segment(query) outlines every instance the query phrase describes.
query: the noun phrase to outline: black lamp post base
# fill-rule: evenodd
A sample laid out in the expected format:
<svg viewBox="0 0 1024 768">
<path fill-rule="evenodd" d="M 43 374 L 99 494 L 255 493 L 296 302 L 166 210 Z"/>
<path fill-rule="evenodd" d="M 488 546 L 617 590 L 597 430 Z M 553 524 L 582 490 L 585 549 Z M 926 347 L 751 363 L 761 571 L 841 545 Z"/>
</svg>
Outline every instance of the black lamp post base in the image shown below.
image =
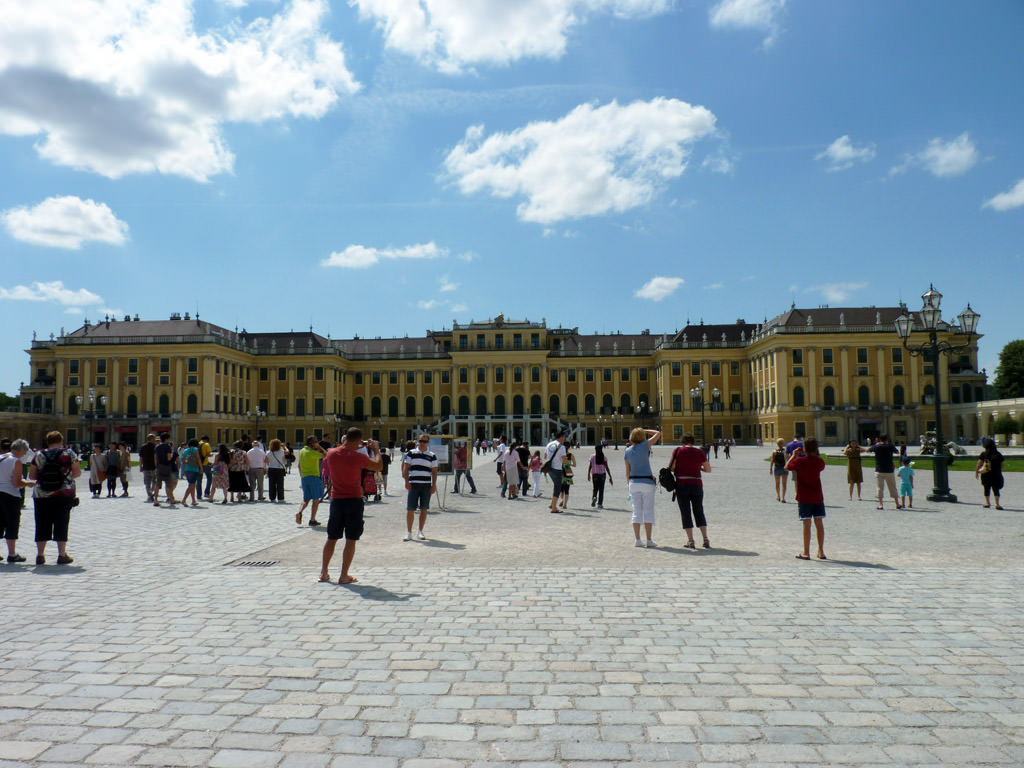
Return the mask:
<svg viewBox="0 0 1024 768">
<path fill-rule="evenodd" d="M 928 501 L 955 503 L 959 502 L 957 496 L 947 491 L 944 492 L 940 491 L 934 491 L 926 497 Z"/>
</svg>

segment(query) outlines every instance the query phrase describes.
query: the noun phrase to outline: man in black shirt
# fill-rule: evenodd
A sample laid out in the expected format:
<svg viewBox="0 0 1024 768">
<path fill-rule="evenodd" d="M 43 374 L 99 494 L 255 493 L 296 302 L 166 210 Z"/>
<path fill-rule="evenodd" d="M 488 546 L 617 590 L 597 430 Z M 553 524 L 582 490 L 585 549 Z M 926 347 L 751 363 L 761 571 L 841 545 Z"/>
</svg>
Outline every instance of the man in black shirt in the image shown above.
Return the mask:
<svg viewBox="0 0 1024 768">
<path fill-rule="evenodd" d="M 875 471 L 877 490 L 878 509 L 883 509 L 884 488 L 887 487 L 897 509 L 901 509 L 895 479 L 894 454 L 896 449 L 889 439 L 887 434 L 877 436 L 875 444 L 867 449 L 875 455 Z"/>
<path fill-rule="evenodd" d="M 156 489 L 157 480 L 155 450 L 157 439 L 155 433 L 148 433 L 146 443 L 141 446 L 139 451 L 140 461 L 140 469 L 142 473 L 144 486 L 146 490 L 148 502 L 153 502 Z"/>
</svg>

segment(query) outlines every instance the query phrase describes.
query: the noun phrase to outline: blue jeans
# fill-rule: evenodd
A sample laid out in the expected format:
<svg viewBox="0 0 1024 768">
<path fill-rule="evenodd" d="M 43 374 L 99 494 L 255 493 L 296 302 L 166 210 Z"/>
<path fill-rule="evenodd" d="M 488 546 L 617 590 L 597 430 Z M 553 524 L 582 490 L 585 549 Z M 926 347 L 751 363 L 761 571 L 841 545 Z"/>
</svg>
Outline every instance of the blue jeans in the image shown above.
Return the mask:
<svg viewBox="0 0 1024 768">
<path fill-rule="evenodd" d="M 212 484 L 212 465 L 204 465 L 203 469 L 203 473 L 205 477 L 205 489 L 201 495 L 204 496 L 209 496 Z"/>
<path fill-rule="evenodd" d="M 460 479 L 464 475 L 473 493 L 476 493 L 476 487 L 469 469 L 455 469 L 455 478 L 454 492 L 458 494 Z"/>
</svg>

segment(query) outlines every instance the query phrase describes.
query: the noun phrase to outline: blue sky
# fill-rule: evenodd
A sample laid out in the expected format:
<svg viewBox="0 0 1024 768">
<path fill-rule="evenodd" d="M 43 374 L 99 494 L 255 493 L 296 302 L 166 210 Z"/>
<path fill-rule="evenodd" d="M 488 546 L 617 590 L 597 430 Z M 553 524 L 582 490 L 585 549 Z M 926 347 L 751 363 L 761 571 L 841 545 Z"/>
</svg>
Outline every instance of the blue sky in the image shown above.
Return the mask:
<svg viewBox="0 0 1024 768">
<path fill-rule="evenodd" d="M 7 320 L 0 351 L 0 391 L 13 393 L 28 374 L 28 342 L 112 314 L 155 319 L 198 310 L 209 322 L 256 331 L 309 327 L 333 337 L 406 335 L 503 314 L 593 332 L 671 332 L 688 321 L 757 321 L 797 306 L 918 305 L 930 281 L 944 294 L 948 318 L 970 303 L 981 315 L 981 362 L 992 374 L 1002 344 L 1020 336 L 1019 301 L 1024 264 L 1024 3 L 854 0 L 355 0 L 196 0 L 0 0 L 0 304 Z"/>
</svg>

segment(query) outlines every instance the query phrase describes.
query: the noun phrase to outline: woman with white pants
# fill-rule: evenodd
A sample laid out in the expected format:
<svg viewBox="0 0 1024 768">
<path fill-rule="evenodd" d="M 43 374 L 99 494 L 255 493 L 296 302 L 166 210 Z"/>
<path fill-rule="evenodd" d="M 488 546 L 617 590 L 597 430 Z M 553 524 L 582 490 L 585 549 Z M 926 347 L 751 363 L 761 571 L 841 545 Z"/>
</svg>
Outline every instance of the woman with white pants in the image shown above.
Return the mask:
<svg viewBox="0 0 1024 768">
<path fill-rule="evenodd" d="M 640 428 L 634 428 L 630 434 L 628 446 L 624 454 L 626 478 L 632 503 L 632 522 L 635 538 L 635 546 L 651 548 L 657 546 L 651 537 L 654 520 L 654 505 L 656 482 L 651 468 L 650 459 L 653 445 L 657 443 L 661 435 L 660 431 Z M 646 544 L 641 537 L 641 524 L 643 524 L 646 535 Z"/>
</svg>

